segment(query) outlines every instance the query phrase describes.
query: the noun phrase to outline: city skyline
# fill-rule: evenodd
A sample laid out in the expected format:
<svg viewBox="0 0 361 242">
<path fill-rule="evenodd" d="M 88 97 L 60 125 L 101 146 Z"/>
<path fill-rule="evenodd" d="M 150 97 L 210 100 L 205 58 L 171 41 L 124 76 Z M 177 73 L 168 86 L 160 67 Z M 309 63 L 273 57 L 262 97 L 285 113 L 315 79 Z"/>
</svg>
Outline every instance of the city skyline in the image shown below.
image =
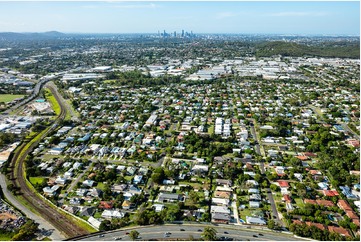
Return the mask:
<svg viewBox="0 0 361 242">
<path fill-rule="evenodd" d="M 170 33 L 179 32 L 186 29 L 195 33 L 219 33 L 242 34 L 287 34 L 310 35 L 351 35 L 356 36 L 360 35 L 360 4 L 356 1 L 345 2 L 343 1 L 325 2 L 246 2 L 175 2 L 150 1 L 142 2 L 134 1 L 130 2 L 68 2 L 0 2 L 0 6 L 3 12 L 0 18 L 0 32 L 34 32 L 57 31 L 68 33 L 156 33 L 165 30 Z"/>
</svg>

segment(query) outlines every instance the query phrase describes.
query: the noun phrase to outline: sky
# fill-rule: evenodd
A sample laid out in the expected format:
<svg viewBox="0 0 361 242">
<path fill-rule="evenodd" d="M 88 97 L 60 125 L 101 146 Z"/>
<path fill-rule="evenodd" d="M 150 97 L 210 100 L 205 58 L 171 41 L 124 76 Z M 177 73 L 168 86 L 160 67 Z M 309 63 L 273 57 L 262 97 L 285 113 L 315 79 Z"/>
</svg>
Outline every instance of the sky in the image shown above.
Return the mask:
<svg viewBox="0 0 361 242">
<path fill-rule="evenodd" d="M 319 2 L 311 1 L 298 2 L 290 1 L 275 2 L 271 1 L 264 2 L 258 1 L 236 1 L 226 2 L 216 1 L 208 2 L 202 1 L 198 2 L 188 1 L 177 2 L 151 1 L 142 2 L 138 1 L 120 2 L 111 1 L 103 2 L 86 1 L 76 2 L 72 1 L 58 2 L 45 1 L 37 2 L 28 1 L 22 2 L 0 0 L 0 32 L 33 32 L 56 31 L 67 33 L 155 33 L 165 30 L 169 33 L 185 31 L 196 33 L 228 33 L 251 34 L 289 34 L 312 35 L 360 35 L 360 1 L 323 1 Z"/>
</svg>

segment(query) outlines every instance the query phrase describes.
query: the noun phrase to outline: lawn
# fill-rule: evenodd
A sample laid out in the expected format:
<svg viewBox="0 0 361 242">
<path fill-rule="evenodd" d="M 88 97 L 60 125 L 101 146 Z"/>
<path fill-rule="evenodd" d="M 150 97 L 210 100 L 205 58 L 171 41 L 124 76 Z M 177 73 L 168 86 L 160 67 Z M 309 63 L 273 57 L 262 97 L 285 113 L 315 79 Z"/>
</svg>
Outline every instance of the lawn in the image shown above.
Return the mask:
<svg viewBox="0 0 361 242">
<path fill-rule="evenodd" d="M 105 80 L 102 82 L 109 84 L 116 84 L 114 83 L 118 80 L 114 79 L 110 79 L 112 80 Z"/>
<path fill-rule="evenodd" d="M 46 90 L 45 95 L 45 96 L 47 100 L 51 105 L 53 110 L 54 110 L 55 114 L 58 115 L 60 114 L 61 110 L 60 106 L 56 99 L 49 89 L 44 89 Z"/>
<path fill-rule="evenodd" d="M 4 102 L 7 103 L 13 101 L 15 99 L 24 97 L 24 95 L 20 95 L 6 94 L 0 94 L 0 102 Z"/>
<path fill-rule="evenodd" d="M 104 190 L 105 188 L 105 184 L 100 182 L 99 182 L 96 187 L 97 188 L 101 190 Z"/>
<path fill-rule="evenodd" d="M 210 134 L 210 135 L 214 133 L 214 125 L 211 125 L 208 129 L 208 134 Z"/>
<path fill-rule="evenodd" d="M 33 185 L 38 184 L 42 184 L 43 181 L 47 179 L 43 177 L 29 177 L 29 180 Z"/>
<path fill-rule="evenodd" d="M 253 211 L 249 210 L 251 209 L 246 209 L 240 210 L 239 208 L 239 218 L 244 219 L 242 220 L 246 221 L 246 216 L 251 216 Z"/>
<path fill-rule="evenodd" d="M 13 236 L 15 233 L 13 232 L 3 233 L 3 231 L 1 231 L 0 236 L 0 241 L 10 241 Z"/>
</svg>

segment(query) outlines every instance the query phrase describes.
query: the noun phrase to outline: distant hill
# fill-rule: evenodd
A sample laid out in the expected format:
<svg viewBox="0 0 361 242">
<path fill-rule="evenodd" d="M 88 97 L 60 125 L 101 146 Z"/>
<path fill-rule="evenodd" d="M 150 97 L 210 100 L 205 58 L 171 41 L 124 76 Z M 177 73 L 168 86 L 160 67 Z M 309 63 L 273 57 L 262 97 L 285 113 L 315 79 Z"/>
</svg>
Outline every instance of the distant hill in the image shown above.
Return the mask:
<svg viewBox="0 0 361 242">
<path fill-rule="evenodd" d="M 50 32 L 32 33 L 26 33 L 6 32 L 0 32 L 0 40 L 25 40 L 38 39 L 42 39 L 57 38 L 66 36 L 66 34 L 60 32 L 54 31 L 48 31 Z"/>
<path fill-rule="evenodd" d="M 290 56 L 295 56 L 293 57 L 302 56 L 309 56 L 328 57 L 351 58 L 360 58 L 360 43 L 339 42 L 329 42 L 317 45 L 307 45 L 290 42 L 276 41 L 271 42 L 267 42 L 256 45 L 256 56 L 263 57 L 267 57 L 275 55 Z"/>
</svg>

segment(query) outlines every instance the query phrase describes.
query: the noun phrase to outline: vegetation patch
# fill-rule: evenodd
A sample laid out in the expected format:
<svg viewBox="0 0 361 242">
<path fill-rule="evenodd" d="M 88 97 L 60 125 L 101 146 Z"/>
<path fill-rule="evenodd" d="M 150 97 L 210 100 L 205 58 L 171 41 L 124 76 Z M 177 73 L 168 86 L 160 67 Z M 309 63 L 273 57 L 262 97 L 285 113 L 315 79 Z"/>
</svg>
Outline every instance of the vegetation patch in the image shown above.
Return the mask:
<svg viewBox="0 0 361 242">
<path fill-rule="evenodd" d="M 41 184 L 47 179 L 43 177 L 29 177 L 29 180 L 32 185 Z"/>
<path fill-rule="evenodd" d="M 60 105 L 59 104 L 54 96 L 49 89 L 44 89 L 45 91 L 45 97 L 50 104 L 51 104 L 52 108 L 54 111 L 56 115 L 60 115 L 61 109 Z"/>
<path fill-rule="evenodd" d="M 0 94 L 0 103 L 2 102 L 7 103 L 12 101 L 18 98 L 23 98 L 24 96 L 25 95 L 4 94 Z"/>
</svg>

